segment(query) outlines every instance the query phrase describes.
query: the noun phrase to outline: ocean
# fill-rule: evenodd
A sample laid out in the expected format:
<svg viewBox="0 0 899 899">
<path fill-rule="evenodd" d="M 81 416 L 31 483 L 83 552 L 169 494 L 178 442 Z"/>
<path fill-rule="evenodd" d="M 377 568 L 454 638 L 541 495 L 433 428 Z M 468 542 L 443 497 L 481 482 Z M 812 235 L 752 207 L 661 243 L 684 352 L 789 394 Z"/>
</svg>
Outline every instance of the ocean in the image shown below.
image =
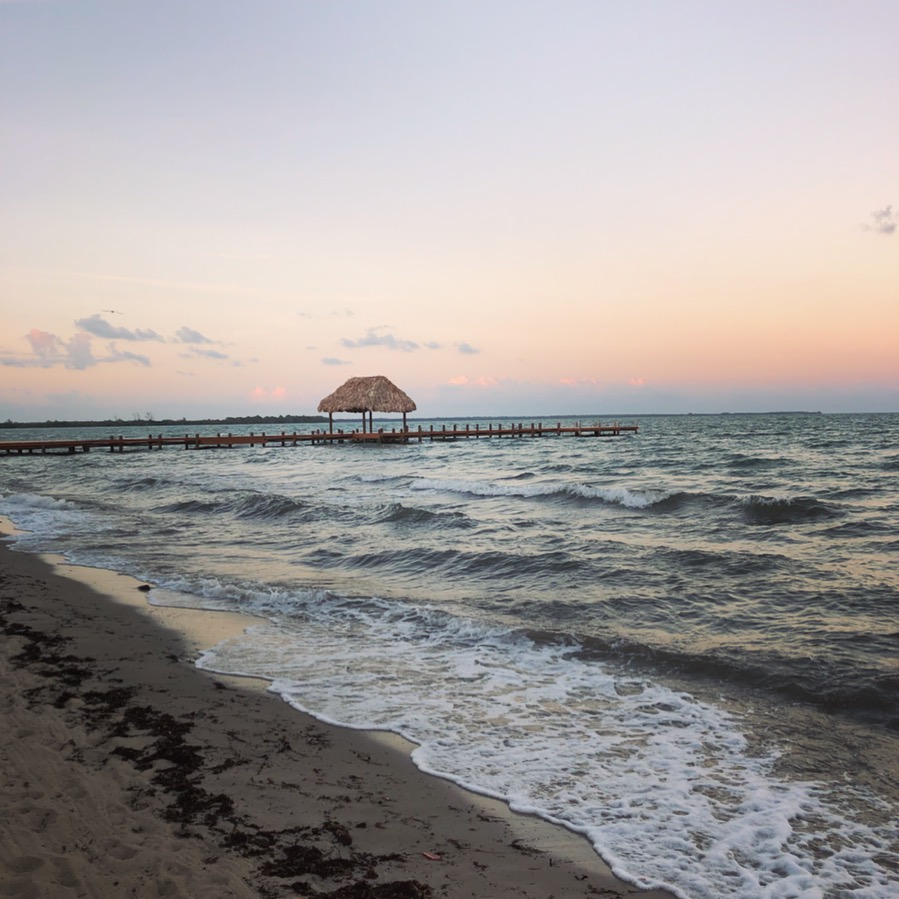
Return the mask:
<svg viewBox="0 0 899 899">
<path fill-rule="evenodd" d="M 414 742 L 418 767 L 585 834 L 616 873 L 642 887 L 665 886 L 684 899 L 778 897 L 884 899 L 899 893 L 899 416 L 798 414 L 619 417 L 641 428 L 635 436 L 486 439 L 399 445 L 333 445 L 0 457 L 0 512 L 21 529 L 17 549 L 65 554 L 73 562 L 125 572 L 155 585 L 149 601 L 255 615 L 243 637 L 209 648 L 197 664 L 206 669 L 265 677 L 288 703 L 319 718 L 348 727 L 396 732 Z M 0 431 L 0 440 L 70 435 L 72 431 Z M 122 427 L 117 433 L 146 435 L 147 427 Z"/>
</svg>

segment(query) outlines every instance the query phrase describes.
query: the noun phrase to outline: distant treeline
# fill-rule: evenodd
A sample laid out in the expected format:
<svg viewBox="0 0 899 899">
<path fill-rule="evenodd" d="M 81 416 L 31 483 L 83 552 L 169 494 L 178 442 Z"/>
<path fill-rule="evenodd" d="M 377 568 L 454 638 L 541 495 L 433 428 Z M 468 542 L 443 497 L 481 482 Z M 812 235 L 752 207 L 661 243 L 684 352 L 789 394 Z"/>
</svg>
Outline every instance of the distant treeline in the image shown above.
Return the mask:
<svg viewBox="0 0 899 899">
<path fill-rule="evenodd" d="M 8 420 L 0 424 L 1 428 L 39 428 L 92 427 L 129 427 L 203 425 L 221 425 L 293 424 L 326 422 L 329 418 L 318 415 L 296 415 L 264 416 L 257 415 L 253 416 L 234 416 L 205 419 L 140 419 L 128 420 L 122 419 L 69 421 L 49 420 L 42 422 L 16 422 Z"/>
</svg>

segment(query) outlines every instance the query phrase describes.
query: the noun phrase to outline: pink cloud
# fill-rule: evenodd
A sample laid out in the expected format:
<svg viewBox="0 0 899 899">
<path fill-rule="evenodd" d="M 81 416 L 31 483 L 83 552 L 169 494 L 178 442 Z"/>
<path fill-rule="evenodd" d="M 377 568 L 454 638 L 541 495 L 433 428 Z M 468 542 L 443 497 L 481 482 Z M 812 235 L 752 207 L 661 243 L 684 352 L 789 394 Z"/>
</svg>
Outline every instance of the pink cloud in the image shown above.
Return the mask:
<svg viewBox="0 0 899 899">
<path fill-rule="evenodd" d="M 474 379 L 461 375 L 448 379 L 448 385 L 458 387 L 467 386 L 484 388 L 496 386 L 499 382 L 496 378 L 482 376 Z"/>
<path fill-rule="evenodd" d="M 34 354 L 38 357 L 38 364 L 44 367 L 63 364 L 67 367 L 81 370 L 91 367 L 97 363 L 92 352 L 90 335 L 83 332 L 76 333 L 69 341 L 65 342 L 52 333 L 33 328 L 26 336 Z"/>
<path fill-rule="evenodd" d="M 59 354 L 61 349 L 64 345 L 62 341 L 55 335 L 48 332 L 33 328 L 25 337 L 31 345 L 33 352 L 46 364 L 52 364 L 52 362 Z"/>
<path fill-rule="evenodd" d="M 264 402 L 271 402 L 283 399 L 287 394 L 287 389 L 279 385 L 271 389 L 257 386 L 249 394 L 252 399 Z"/>
</svg>

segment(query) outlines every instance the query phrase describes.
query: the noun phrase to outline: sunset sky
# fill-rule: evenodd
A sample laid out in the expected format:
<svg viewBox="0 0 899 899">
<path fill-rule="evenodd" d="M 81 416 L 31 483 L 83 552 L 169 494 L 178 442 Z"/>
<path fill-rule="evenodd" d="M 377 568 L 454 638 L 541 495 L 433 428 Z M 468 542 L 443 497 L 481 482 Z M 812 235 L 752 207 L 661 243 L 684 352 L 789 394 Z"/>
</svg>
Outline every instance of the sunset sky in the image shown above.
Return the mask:
<svg viewBox="0 0 899 899">
<path fill-rule="evenodd" d="M 308 413 L 350 375 L 386 374 L 416 400 L 422 416 L 795 410 L 899 411 L 899 6 L 896 0 L 539 0 L 258 0 L 0 0 L 0 419 Z"/>
</svg>

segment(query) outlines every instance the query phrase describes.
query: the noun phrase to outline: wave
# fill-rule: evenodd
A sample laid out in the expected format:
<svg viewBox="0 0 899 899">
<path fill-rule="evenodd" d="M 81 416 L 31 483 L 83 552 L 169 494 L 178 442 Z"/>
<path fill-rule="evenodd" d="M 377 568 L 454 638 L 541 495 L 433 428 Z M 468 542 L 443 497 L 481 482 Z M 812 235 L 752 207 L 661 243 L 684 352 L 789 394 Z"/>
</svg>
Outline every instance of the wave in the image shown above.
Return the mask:
<svg viewBox="0 0 899 899">
<path fill-rule="evenodd" d="M 251 493 L 243 492 L 235 494 L 222 494 L 223 498 L 218 500 L 198 499 L 182 500 L 157 507 L 157 511 L 176 514 L 203 515 L 231 514 L 237 519 L 275 520 L 290 517 L 299 513 L 306 514 L 310 508 L 308 504 L 282 495 L 265 493 Z"/>
<path fill-rule="evenodd" d="M 842 513 L 811 497 L 780 498 L 751 495 L 740 500 L 744 518 L 749 524 L 762 525 L 800 524 L 839 517 Z"/>
<path fill-rule="evenodd" d="M 470 528 L 474 525 L 462 512 L 436 512 L 424 509 L 405 506 L 401 504 L 392 504 L 379 512 L 376 518 L 379 522 L 403 525 L 412 525 L 428 527 Z"/>
<path fill-rule="evenodd" d="M 867 520 L 851 521 L 831 527 L 823 529 L 820 533 L 825 536 L 836 538 L 860 538 L 873 537 L 881 535 L 891 535 L 895 533 L 895 529 L 886 522 Z"/>
<path fill-rule="evenodd" d="M 572 604 L 548 600 L 522 605 L 523 616 L 556 624 L 510 627 L 458 616 L 439 608 L 371 596 L 355 597 L 318 589 L 290 589 L 207 579 L 194 580 L 179 579 L 163 584 L 169 590 L 178 591 L 185 605 L 203 596 L 205 607 L 214 600 L 214 608 L 240 610 L 265 617 L 274 615 L 319 622 L 320 627 L 343 627 L 346 621 L 361 621 L 380 634 L 430 646 L 467 647 L 504 644 L 518 653 L 531 646 L 539 650 L 550 648 L 573 660 L 621 663 L 638 678 L 640 673 L 695 678 L 708 684 L 725 683 L 758 690 L 774 698 L 798 702 L 851 718 L 872 721 L 889 728 L 899 728 L 899 673 L 861 661 L 855 653 L 842 654 L 836 642 L 828 662 L 768 651 L 750 653 L 663 646 L 643 639 L 616 634 L 613 627 L 603 626 L 604 633 L 586 634 L 577 627 L 578 614 L 566 615 Z M 528 557 L 496 552 L 474 556 L 449 550 L 433 550 L 414 553 L 367 554 L 355 557 L 349 563 L 362 569 L 386 565 L 396 570 L 404 566 L 410 571 L 447 571 L 496 578 L 504 572 L 569 572 L 579 564 L 561 552 Z M 887 659 L 899 633 L 860 634 L 845 637 L 851 642 L 875 642 Z M 574 627 L 567 631 L 562 622 L 570 620 Z M 337 564 L 348 564 L 341 556 Z"/>
<path fill-rule="evenodd" d="M 261 494 L 243 494 L 233 505 L 233 509 L 236 519 L 257 519 L 270 520 L 290 517 L 307 512 L 309 508 L 308 503 L 277 494 L 259 493 Z"/>
<path fill-rule="evenodd" d="M 708 512 L 731 513 L 736 512 L 747 524 L 769 526 L 799 524 L 836 519 L 844 516 L 842 511 L 813 497 L 772 497 L 756 494 L 745 496 L 705 493 L 694 493 L 687 491 L 675 491 L 664 495 L 649 504 L 650 511 L 662 513 L 678 513 L 694 508 Z"/>
<path fill-rule="evenodd" d="M 732 455 L 726 462 L 727 467 L 733 470 L 745 473 L 748 472 L 765 471 L 784 467 L 788 463 L 786 459 L 755 456 L 750 456 L 738 453 Z"/>
<path fill-rule="evenodd" d="M 331 563 L 358 569 L 383 569 L 392 574 L 403 576 L 419 576 L 423 572 L 457 578 L 488 579 L 495 590 L 501 590 L 505 579 L 510 583 L 520 583 L 521 579 L 533 576 L 541 579 L 541 584 L 552 583 L 557 575 L 570 575 L 576 583 L 575 575 L 582 574 L 593 566 L 564 552 L 549 552 L 530 555 L 501 552 L 474 552 L 451 549 L 435 549 L 417 548 L 391 550 L 373 553 L 361 553 L 349 556 L 342 555 Z"/>
<path fill-rule="evenodd" d="M 112 521 L 101 513 L 99 504 L 89 500 L 78 502 L 59 497 L 51 497 L 28 492 L 0 495 L 0 513 L 8 517 L 14 524 L 17 532 L 16 543 L 18 547 L 30 552 L 65 552 L 67 537 L 72 534 L 92 536 L 115 527 Z"/>
<path fill-rule="evenodd" d="M 851 719 L 871 722 L 890 729 L 899 730 L 899 675 L 856 662 L 808 664 L 808 659 L 796 659 L 774 653 L 732 654 L 725 650 L 695 652 L 688 649 L 664 647 L 628 637 L 575 637 L 578 657 L 625 661 L 632 670 L 642 670 L 648 673 L 686 677 L 710 684 L 728 683 L 762 693 L 780 701 L 797 702 Z M 553 634 L 542 634 L 542 639 L 552 640 Z"/>
<path fill-rule="evenodd" d="M 651 503 L 649 507 L 653 512 L 670 513 L 680 511 L 692 504 L 715 502 L 716 498 L 707 494 L 699 494 L 682 491 L 676 491 L 660 497 Z"/>
<path fill-rule="evenodd" d="M 141 478 L 120 480 L 116 484 L 117 489 L 123 492 L 138 492 L 152 490 L 161 486 L 166 486 L 166 482 L 156 477 L 148 476 Z"/>
<path fill-rule="evenodd" d="M 183 500 L 165 504 L 157 507 L 155 511 L 165 513 L 186 514 L 190 515 L 197 514 L 213 514 L 222 511 L 226 505 L 225 503 L 191 499 L 192 500 Z"/>
<path fill-rule="evenodd" d="M 77 508 L 73 503 L 61 498 L 56 498 L 30 493 L 20 493 L 0 497 L 10 509 L 35 510 L 71 510 Z"/>
<path fill-rule="evenodd" d="M 420 478 L 411 483 L 411 488 L 416 490 L 457 493 L 479 497 L 514 497 L 528 499 L 586 502 L 594 501 L 636 509 L 648 508 L 668 495 L 660 491 L 633 491 L 625 487 L 595 487 L 583 484 L 560 484 L 556 482 L 542 482 L 524 485 L 520 482 L 505 484 L 462 479 L 448 479 Z"/>
<path fill-rule="evenodd" d="M 363 474 L 358 476 L 358 480 L 363 483 L 367 483 L 385 485 L 395 485 L 399 486 L 407 484 L 409 479 L 405 476 L 389 475 L 378 473 Z"/>
<path fill-rule="evenodd" d="M 679 490 L 653 489 L 634 490 L 623 486 L 593 486 L 585 484 L 560 484 L 556 482 L 498 483 L 464 479 L 419 478 L 409 485 L 414 490 L 457 493 L 478 497 L 503 497 L 584 504 L 592 503 L 666 514 L 679 513 L 692 506 L 714 510 L 735 508 L 747 523 L 755 525 L 779 525 L 800 524 L 842 517 L 842 512 L 813 497 L 769 497 L 755 494 L 745 497 Z"/>
<path fill-rule="evenodd" d="M 689 579 L 701 573 L 705 576 L 711 575 L 728 579 L 722 583 L 733 584 L 735 580 L 749 575 L 762 574 L 770 577 L 774 572 L 787 568 L 791 569 L 795 563 L 783 556 L 767 552 L 754 553 L 745 551 L 738 551 L 665 548 L 651 554 L 654 568 L 678 574 Z"/>
<path fill-rule="evenodd" d="M 449 492 L 484 498 L 503 497 L 584 504 L 596 503 L 634 510 L 644 510 L 656 513 L 677 513 L 695 505 L 713 510 L 735 507 L 747 523 L 762 525 L 797 524 L 840 517 L 843 513 L 817 499 L 810 497 L 781 498 L 758 495 L 743 497 L 680 490 L 650 489 L 635 490 L 624 486 L 593 486 L 586 484 L 561 484 L 557 482 L 498 483 L 464 479 L 419 478 L 410 484 L 411 489 L 438 492 Z"/>
</svg>

